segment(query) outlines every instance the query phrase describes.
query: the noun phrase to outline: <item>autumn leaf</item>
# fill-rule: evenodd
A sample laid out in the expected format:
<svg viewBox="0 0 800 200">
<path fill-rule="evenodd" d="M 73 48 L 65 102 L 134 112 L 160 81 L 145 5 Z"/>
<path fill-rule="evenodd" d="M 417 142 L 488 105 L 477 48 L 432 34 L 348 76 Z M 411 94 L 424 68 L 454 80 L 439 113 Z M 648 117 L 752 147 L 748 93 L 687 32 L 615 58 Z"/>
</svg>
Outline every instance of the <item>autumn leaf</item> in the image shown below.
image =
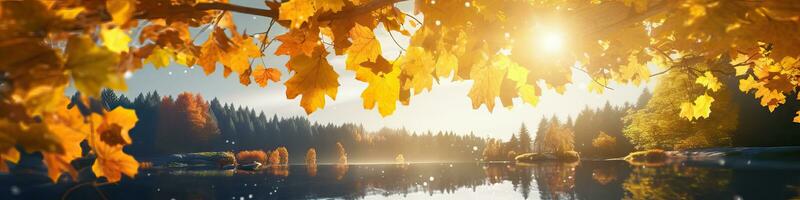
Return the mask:
<svg viewBox="0 0 800 200">
<path fill-rule="evenodd" d="M 241 84 L 245 86 L 249 86 L 251 83 L 251 75 L 252 69 L 248 68 L 244 71 L 245 72 L 239 74 L 240 85 Z"/>
<path fill-rule="evenodd" d="M 699 76 L 696 80 L 695 82 L 706 87 L 706 88 L 711 90 L 715 92 L 719 90 L 720 89 L 722 85 L 718 80 L 711 72 L 707 71 L 706 71 L 703 76 Z"/>
<path fill-rule="evenodd" d="M 309 18 L 313 16 L 316 11 L 314 5 L 314 1 L 306 0 L 290 0 L 290 1 L 282 3 L 279 9 L 279 19 L 284 20 L 291 21 L 291 28 L 299 28 L 303 23 L 308 21 Z"/>
<path fill-rule="evenodd" d="M 234 46 L 227 51 L 221 56 L 220 60 L 223 65 L 228 66 L 232 70 L 237 73 L 241 74 L 245 72 L 245 70 L 250 69 L 249 58 L 256 58 L 261 56 L 261 52 L 258 46 L 254 43 L 252 38 L 245 35 L 234 34 L 232 41 Z"/>
<path fill-rule="evenodd" d="M 701 118 L 708 118 L 711 112 L 711 105 L 714 101 L 714 98 L 708 95 L 707 93 L 696 98 L 694 102 L 693 113 L 694 118 L 698 119 Z"/>
<path fill-rule="evenodd" d="M 117 182 L 121 179 L 121 175 L 124 174 L 129 177 L 134 177 L 138 173 L 139 163 L 131 156 L 123 152 L 121 148 L 98 148 L 100 149 L 95 149 L 98 154 L 97 158 L 92 166 L 92 170 L 97 177 L 106 177 L 109 182 Z"/>
<path fill-rule="evenodd" d="M 277 49 L 274 54 L 277 55 L 285 55 L 294 56 L 302 53 L 308 56 L 312 56 L 312 54 L 317 47 L 321 45 L 320 43 L 319 36 L 315 32 L 306 30 L 291 30 L 284 34 L 277 36 L 275 39 L 281 42 L 281 44 Z"/>
<path fill-rule="evenodd" d="M 735 66 L 735 74 L 736 76 L 740 76 L 744 75 L 749 71 L 750 67 L 749 65 L 745 65 L 743 66 Z"/>
<path fill-rule="evenodd" d="M 761 84 L 757 81 L 751 76 L 747 76 L 749 77 L 746 79 L 740 79 L 739 82 L 739 87 L 740 91 L 745 92 L 747 92 L 751 90 L 756 88 L 761 87 Z"/>
<path fill-rule="evenodd" d="M 94 113 L 91 120 L 99 122 L 96 129 L 95 133 L 90 136 L 89 143 L 97 157 L 91 169 L 97 177 L 106 177 L 109 182 L 116 182 L 120 180 L 122 174 L 133 178 L 137 173 L 139 164 L 133 157 L 123 152 L 123 146 L 131 143 L 130 137 L 128 133 L 135 125 L 138 120 L 134 110 L 128 109 L 122 107 L 118 107 L 101 117 Z"/>
<path fill-rule="evenodd" d="M 361 96 L 363 100 L 363 107 L 370 110 L 374 108 L 377 103 L 379 113 L 384 117 L 392 114 L 395 109 L 400 93 L 400 81 L 398 77 L 400 75 L 400 71 L 399 67 L 394 67 L 391 72 L 385 74 L 385 73 L 380 72 L 376 74 L 368 68 L 363 67 L 358 69 L 358 73 L 360 76 L 360 80 L 363 80 L 368 83 L 367 88 L 362 92 Z"/>
<path fill-rule="evenodd" d="M 159 47 L 155 47 L 152 51 L 150 55 L 146 58 L 145 63 L 152 63 L 155 68 L 157 69 L 161 68 L 166 67 L 168 66 L 173 53 L 170 49 L 166 48 Z"/>
<path fill-rule="evenodd" d="M 436 62 L 435 65 L 436 69 L 435 70 L 437 76 L 440 77 L 448 77 L 452 74 L 457 74 L 458 72 L 458 60 L 456 56 L 446 51 L 443 51 L 438 57 Z"/>
<path fill-rule="evenodd" d="M 679 116 L 683 118 L 685 118 L 689 120 L 693 120 L 695 118 L 694 115 L 694 106 L 692 103 L 688 102 L 683 102 L 680 107 L 680 111 Z"/>
<path fill-rule="evenodd" d="M 123 25 L 129 21 L 133 15 L 133 14 L 136 9 L 136 0 L 106 0 L 106 7 L 109 13 L 112 17 L 113 22 L 118 25 Z"/>
<path fill-rule="evenodd" d="M 43 115 L 44 123 L 40 126 L 46 126 L 46 131 L 40 128 L 38 133 L 46 137 L 52 138 L 59 142 L 58 150 L 48 149 L 46 148 L 42 149 L 43 160 L 48 170 L 48 175 L 52 181 L 56 182 L 63 172 L 68 172 L 73 178 L 77 178 L 77 173 L 70 163 L 72 161 L 82 156 L 82 149 L 80 143 L 85 140 L 91 129 L 88 123 L 85 123 L 84 118 L 78 108 L 66 109 L 69 101 L 65 98 L 61 98 L 59 105 L 62 108 L 54 112 L 47 113 Z"/>
<path fill-rule="evenodd" d="M 628 64 L 620 66 L 619 70 L 622 81 L 631 81 L 634 85 L 638 85 L 642 82 L 645 82 L 649 80 L 650 74 L 649 69 L 644 65 L 638 62 L 637 56 L 630 55 L 628 59 Z"/>
<path fill-rule="evenodd" d="M 317 9 L 317 10 L 324 11 L 330 11 L 335 13 L 341 11 L 342 9 L 345 5 L 344 0 L 314 0 L 314 4 Z"/>
<path fill-rule="evenodd" d="M 266 68 L 262 65 L 257 65 L 255 69 L 252 74 L 254 79 L 256 83 L 258 83 L 260 87 L 263 87 L 267 86 L 268 81 L 276 82 L 280 81 L 281 72 L 277 69 L 275 68 Z"/>
<path fill-rule="evenodd" d="M 357 70 L 361 63 L 366 62 L 375 62 L 377 58 L 381 55 L 381 47 L 379 42 L 370 28 L 361 25 L 356 23 L 356 24 L 350 32 L 350 36 L 352 40 L 352 45 L 347 49 L 347 53 L 346 68 L 349 70 Z"/>
<path fill-rule="evenodd" d="M 69 69 L 71 77 L 73 78 L 76 88 L 83 93 L 92 96 L 99 96 L 101 88 L 105 87 L 114 89 L 125 90 L 127 89 L 124 79 L 119 71 L 116 67 L 120 57 L 115 53 L 105 48 L 98 47 L 88 36 L 72 36 L 69 40 L 65 50 L 67 57 L 66 69 Z"/>
<path fill-rule="evenodd" d="M 518 88 L 519 92 L 519 95 L 522 99 L 524 103 L 527 103 L 532 106 L 536 106 L 538 104 L 539 98 L 540 95 L 537 93 L 536 86 L 527 84 Z"/>
<path fill-rule="evenodd" d="M 288 99 L 295 99 L 299 94 L 303 96 L 300 103 L 308 115 L 320 108 L 324 108 L 326 95 L 335 100 L 339 84 L 338 79 L 339 76 L 325 58 L 327 54 L 322 48 L 315 50 L 312 56 L 300 55 L 292 56 L 286 65 L 288 69 L 295 72 L 293 75 L 285 84 L 287 88 L 286 93 Z"/>
<path fill-rule="evenodd" d="M 114 147 L 127 145 L 132 142 L 128 133 L 135 125 L 138 120 L 138 118 L 134 110 L 121 107 L 118 107 L 113 110 L 105 114 L 103 122 L 98 126 L 97 131 L 100 141 L 104 142 L 107 145 Z"/>
<path fill-rule="evenodd" d="M 506 75 L 508 65 L 512 62 L 508 57 L 502 55 L 498 55 L 491 59 L 491 63 L 483 64 L 476 64 L 472 69 L 470 76 L 474 81 L 473 85 L 468 95 L 472 100 L 472 105 L 474 109 L 479 108 L 482 104 L 486 104 L 488 110 L 491 112 L 495 104 L 495 98 L 500 97 L 500 92 L 501 84 Z"/>
<path fill-rule="evenodd" d="M 101 31 L 101 35 L 103 39 L 105 46 L 110 50 L 117 53 L 123 52 L 128 50 L 131 39 L 126 32 L 119 28 L 116 27 L 111 29 L 103 28 Z"/>
<path fill-rule="evenodd" d="M 433 56 L 420 47 L 410 47 L 402 57 L 397 61 L 404 74 L 410 77 L 410 81 L 407 81 L 403 87 L 405 89 L 414 89 L 414 94 L 418 94 L 426 89 L 430 90 L 432 86 L 434 66 Z"/>
</svg>

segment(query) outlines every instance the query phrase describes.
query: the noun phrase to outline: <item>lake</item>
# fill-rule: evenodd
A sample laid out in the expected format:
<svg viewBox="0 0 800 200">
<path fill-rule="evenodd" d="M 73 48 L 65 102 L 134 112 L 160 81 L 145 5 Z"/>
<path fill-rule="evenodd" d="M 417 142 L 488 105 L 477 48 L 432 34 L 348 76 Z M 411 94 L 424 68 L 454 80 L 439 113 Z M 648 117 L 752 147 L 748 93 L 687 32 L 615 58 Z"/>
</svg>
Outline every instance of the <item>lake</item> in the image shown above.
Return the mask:
<svg viewBox="0 0 800 200">
<path fill-rule="evenodd" d="M 383 164 L 356 164 L 347 166 L 321 165 L 310 169 L 303 165 L 294 165 L 257 171 L 238 171 L 144 170 L 134 179 L 125 179 L 119 183 L 94 187 L 90 185 L 75 187 L 75 183 L 50 184 L 42 175 L 27 175 L 21 174 L 0 176 L 0 199 L 60 199 L 69 188 L 74 188 L 66 199 L 226 199 L 235 200 L 260 199 L 492 199 L 734 199 L 785 199 L 800 198 L 800 169 L 793 167 L 776 169 L 730 168 L 718 166 L 688 166 L 684 164 L 677 164 L 654 167 L 632 166 L 623 161 L 583 161 L 571 164 L 553 162 L 523 165 L 507 164 L 449 163 Z"/>
</svg>

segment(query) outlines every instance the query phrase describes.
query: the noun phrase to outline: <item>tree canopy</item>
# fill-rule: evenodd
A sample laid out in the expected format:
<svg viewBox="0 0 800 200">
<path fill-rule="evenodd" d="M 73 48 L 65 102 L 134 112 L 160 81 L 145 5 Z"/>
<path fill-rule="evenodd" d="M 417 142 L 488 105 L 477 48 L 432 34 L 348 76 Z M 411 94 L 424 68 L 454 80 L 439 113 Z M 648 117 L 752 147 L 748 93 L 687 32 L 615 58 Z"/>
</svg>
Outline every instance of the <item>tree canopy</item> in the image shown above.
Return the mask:
<svg viewBox="0 0 800 200">
<path fill-rule="evenodd" d="M 329 54 L 346 56 L 346 69 L 356 72 L 356 79 L 369 84 L 361 95 L 365 109 L 377 108 L 381 115 L 390 115 L 398 104 L 409 104 L 413 95 L 432 90 L 433 83 L 443 79 L 473 82 L 468 95 L 476 109 L 484 105 L 492 111 L 498 97 L 503 107 L 511 107 L 515 98 L 534 106 L 544 89 L 564 92 L 573 72 L 585 73 L 594 81 L 586 88 L 594 93 L 610 90 L 609 83 L 640 84 L 668 71 L 682 72 L 707 90 L 679 104 L 681 117 L 693 120 L 710 117 L 715 93 L 721 86 L 718 75 L 739 77 L 739 89 L 745 92 L 754 91 L 754 97 L 771 110 L 785 102 L 800 85 L 797 58 L 800 54 L 800 8 L 791 0 L 748 1 L 744 0 L 557 0 L 535 1 L 503 0 L 415 0 L 412 12 L 401 11 L 395 4 L 401 0 L 313 0 L 265 1 L 264 8 L 246 7 L 219 0 L 105 0 L 91 1 L 69 0 L 0 1 L 0 141 L 0 160 L 18 161 L 17 144 L 29 152 L 42 152 L 54 179 L 63 172 L 73 172 L 68 162 L 81 156 L 79 144 L 86 139 L 98 158 L 92 171 L 115 182 L 121 172 L 132 177 L 138 165 L 134 159 L 123 152 L 122 147 L 130 143 L 127 132 L 137 120 L 132 112 L 123 108 L 105 110 L 85 99 L 83 105 L 69 106 L 63 91 L 71 84 L 87 97 L 98 97 L 102 88 L 126 90 L 124 74 L 134 73 L 148 63 L 159 69 L 175 62 L 188 67 L 198 65 L 209 75 L 220 68 L 225 76 L 236 73 L 241 84 L 248 85 L 253 81 L 262 86 L 285 79 L 287 99 L 300 98 L 300 104 L 309 114 L 324 107 L 328 97 L 335 100 L 339 87 L 339 75 L 327 60 Z M 409 44 L 394 43 L 404 50 L 397 59 L 382 56 L 382 44 L 373 33 L 380 29 L 410 37 Z M 269 27 L 265 32 L 255 33 L 238 29 L 231 12 L 269 17 Z M 269 55 L 290 57 L 285 66 L 290 72 L 288 79 L 275 67 L 257 63 Z M 197 30 L 209 39 L 198 42 L 190 30 Z M 271 32 L 276 24 L 285 28 L 282 33 Z M 276 52 L 264 52 L 270 45 L 278 45 Z M 650 72 L 650 63 L 664 71 Z"/>
</svg>

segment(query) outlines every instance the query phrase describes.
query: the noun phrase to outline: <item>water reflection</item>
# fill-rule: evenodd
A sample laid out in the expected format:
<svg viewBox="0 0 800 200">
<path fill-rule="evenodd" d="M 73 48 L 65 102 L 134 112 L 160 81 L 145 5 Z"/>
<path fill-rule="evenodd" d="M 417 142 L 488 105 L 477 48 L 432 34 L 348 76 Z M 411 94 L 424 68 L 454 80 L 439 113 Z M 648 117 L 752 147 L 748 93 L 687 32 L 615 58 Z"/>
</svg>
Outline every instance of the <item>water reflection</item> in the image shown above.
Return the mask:
<svg viewBox="0 0 800 200">
<path fill-rule="evenodd" d="M 299 165 L 268 167 L 258 171 L 144 171 L 134 180 L 124 180 L 119 184 L 100 186 L 99 190 L 109 199 L 227 199 L 237 200 L 252 199 L 301 199 L 316 198 L 371 199 L 382 198 L 441 199 L 738 199 L 785 199 L 798 196 L 800 181 L 800 170 L 781 170 L 735 169 L 673 165 L 658 167 L 633 167 L 624 162 L 584 162 L 578 163 L 560 163 L 554 162 L 523 165 L 505 164 L 449 163 L 364 165 L 319 165 L 315 167 Z M 0 176 L 0 199 L 58 199 L 73 183 L 48 184 L 46 177 L 39 183 L 27 175 Z M 67 199 L 102 199 L 95 188 L 83 187 L 73 191 Z"/>
</svg>

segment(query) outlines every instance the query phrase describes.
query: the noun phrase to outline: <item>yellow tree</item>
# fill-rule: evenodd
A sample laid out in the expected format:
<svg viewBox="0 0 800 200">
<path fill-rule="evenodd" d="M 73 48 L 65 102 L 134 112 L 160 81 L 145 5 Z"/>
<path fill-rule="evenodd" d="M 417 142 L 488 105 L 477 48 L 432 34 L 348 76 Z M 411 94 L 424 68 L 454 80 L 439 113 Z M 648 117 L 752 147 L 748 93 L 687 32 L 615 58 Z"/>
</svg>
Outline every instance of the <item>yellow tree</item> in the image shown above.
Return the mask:
<svg viewBox="0 0 800 200">
<path fill-rule="evenodd" d="M 266 0 L 263 7 L 246 7 L 223 0 L 28 0 L 0 2 L 0 134 L 4 139 L 0 146 L 0 160 L 17 161 L 18 145 L 29 151 L 46 153 L 45 160 L 52 177 L 73 169 L 66 163 L 80 156 L 75 150 L 82 141 L 88 140 L 98 158 L 94 173 L 116 180 L 117 170 L 100 173 L 103 169 L 120 169 L 130 176 L 135 175 L 135 160 L 119 149 L 131 142 L 90 142 L 93 136 L 103 134 L 128 139 L 126 129 L 99 130 L 91 124 L 117 124 L 104 112 L 95 112 L 101 122 L 80 119 L 95 114 L 79 113 L 67 107 L 64 91 L 70 84 L 88 97 L 97 97 L 101 88 L 126 90 L 124 74 L 134 73 L 146 64 L 159 68 L 175 63 L 188 67 L 201 66 L 207 75 L 221 70 L 226 78 L 235 73 L 240 83 L 248 85 L 254 81 L 260 86 L 284 80 L 287 99 L 300 98 L 300 104 L 308 114 L 324 108 L 328 98 L 335 99 L 339 89 L 339 76 L 328 61 L 329 54 L 346 56 L 346 69 L 356 73 L 356 79 L 369 84 L 361 94 L 364 109 L 377 109 L 381 115 L 393 114 L 397 104 L 408 105 L 412 96 L 433 88 L 433 83 L 443 79 L 473 82 L 468 95 L 476 109 L 484 105 L 492 111 L 498 98 L 504 107 L 511 107 L 516 97 L 534 106 L 543 90 L 564 91 L 573 72 L 585 73 L 594 80 L 586 89 L 595 92 L 609 91 L 611 83 L 640 84 L 669 70 L 685 73 L 711 91 L 719 89 L 719 82 L 709 74 L 739 77 L 741 91 L 754 91 L 754 97 L 771 110 L 785 102 L 800 84 L 797 58 L 800 54 L 800 13 L 794 1 L 786 0 L 593 0 L 526 1 L 508 0 L 414 0 L 412 12 L 399 9 L 396 3 L 407 0 L 332 0 L 320 1 L 298 0 Z M 702 94 L 680 103 L 682 117 L 691 120 L 709 117 L 713 96 Z M 267 17 L 269 26 L 265 32 L 245 33 L 233 22 L 232 12 Z M 397 59 L 382 57 L 382 45 L 374 31 L 387 31 L 391 37 L 409 37 L 409 43 L 393 42 L 404 51 Z M 256 61 L 270 54 L 289 57 L 285 66 L 291 76 L 285 79 L 277 68 Z M 651 64 L 663 71 L 653 73 L 646 66 Z M 268 47 L 276 45 L 276 52 L 265 52 Z M 191 28 L 202 30 L 193 35 Z"/>
<path fill-rule="evenodd" d="M 282 146 L 277 148 L 275 149 L 277 150 L 273 151 L 278 153 L 279 163 L 283 165 L 289 164 L 288 163 L 289 159 L 289 155 L 288 150 L 284 147 Z"/>
<path fill-rule="evenodd" d="M 312 166 L 316 167 L 317 163 L 317 161 L 316 163 L 317 157 L 316 150 L 313 148 L 309 148 L 306 155 L 306 165 L 308 166 Z"/>
<path fill-rule="evenodd" d="M 623 130 L 623 134 L 639 149 L 682 149 L 721 146 L 727 146 L 731 144 L 731 133 L 736 129 L 738 121 L 738 110 L 732 101 L 731 92 L 724 87 L 720 88 L 717 92 L 708 91 L 700 84 L 691 81 L 691 77 L 683 73 L 677 73 L 669 72 L 656 87 L 652 98 L 644 107 L 629 114 L 624 119 L 628 125 Z M 675 106 L 698 95 L 713 99 L 710 108 L 696 107 L 703 103 L 695 100 L 694 105 L 685 105 L 689 108 Z M 686 114 L 687 110 L 694 113 L 706 113 L 706 117 L 690 121 L 674 117 L 675 115 L 679 115 L 690 117 L 691 114 Z M 707 115 L 710 110 L 717 110 L 715 115 Z"/>
<path fill-rule="evenodd" d="M 348 165 L 347 156 L 347 154 L 343 146 L 340 142 L 337 142 L 336 144 L 338 159 L 337 164 L 340 165 Z"/>
</svg>

